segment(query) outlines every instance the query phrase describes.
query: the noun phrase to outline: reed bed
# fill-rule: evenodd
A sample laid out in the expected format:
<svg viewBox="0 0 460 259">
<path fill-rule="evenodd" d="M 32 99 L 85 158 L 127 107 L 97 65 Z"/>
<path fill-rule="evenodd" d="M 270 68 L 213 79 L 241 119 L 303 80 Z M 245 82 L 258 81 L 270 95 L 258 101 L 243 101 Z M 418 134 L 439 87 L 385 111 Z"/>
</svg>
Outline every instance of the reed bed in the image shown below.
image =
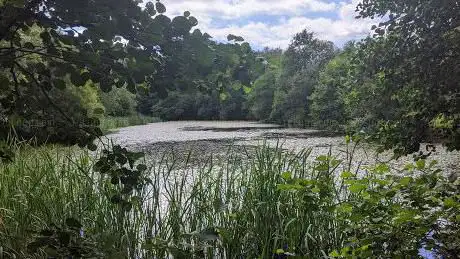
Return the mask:
<svg viewBox="0 0 460 259">
<path fill-rule="evenodd" d="M 150 183 L 132 194 L 138 201 L 129 212 L 110 202 L 110 197 L 114 190 L 108 178 L 93 171 L 96 154 L 81 149 L 55 146 L 32 148 L 26 145 L 15 147 L 16 159 L 11 163 L 0 165 L 0 258 L 43 258 L 51 254 L 45 247 L 31 253 L 30 243 L 36 241 L 41 230 L 65 226 L 67 218 L 77 219 L 81 224 L 79 240 L 84 240 L 84 244 L 95 251 L 91 256 L 95 258 L 282 258 L 290 254 L 310 258 L 327 258 L 330 252 L 344 247 L 346 241 L 344 221 L 337 218 L 337 205 L 345 202 L 351 195 L 339 175 L 349 163 L 335 160 L 330 153 L 311 160 L 309 148 L 294 154 L 279 147 L 271 148 L 264 144 L 249 152 L 234 152 L 230 149 L 227 156 L 217 158 L 210 156 L 198 164 L 192 163 L 188 159 L 174 157 L 174 154 L 164 154 L 161 158 L 142 161 L 149 166 L 147 172 Z"/>
</svg>

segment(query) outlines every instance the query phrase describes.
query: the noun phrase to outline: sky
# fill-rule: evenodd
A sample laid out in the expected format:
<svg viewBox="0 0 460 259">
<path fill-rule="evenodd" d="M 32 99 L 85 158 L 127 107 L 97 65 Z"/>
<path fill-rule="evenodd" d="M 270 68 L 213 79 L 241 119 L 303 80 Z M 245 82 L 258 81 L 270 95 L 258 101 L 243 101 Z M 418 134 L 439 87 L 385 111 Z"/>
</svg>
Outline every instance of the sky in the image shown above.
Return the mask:
<svg viewBox="0 0 460 259">
<path fill-rule="evenodd" d="M 212 36 L 216 41 L 225 41 L 228 34 L 234 34 L 242 37 L 256 49 L 261 49 L 265 47 L 286 49 L 294 35 L 304 29 L 314 32 L 318 38 L 331 41 L 340 47 L 350 40 L 360 39 L 368 35 L 371 31 L 371 27 L 376 21 L 360 19 L 355 19 L 355 9 L 360 0 L 161 0 L 167 9 L 167 15 L 171 17 L 181 15 L 187 10 L 199 20 L 198 28 Z"/>
</svg>

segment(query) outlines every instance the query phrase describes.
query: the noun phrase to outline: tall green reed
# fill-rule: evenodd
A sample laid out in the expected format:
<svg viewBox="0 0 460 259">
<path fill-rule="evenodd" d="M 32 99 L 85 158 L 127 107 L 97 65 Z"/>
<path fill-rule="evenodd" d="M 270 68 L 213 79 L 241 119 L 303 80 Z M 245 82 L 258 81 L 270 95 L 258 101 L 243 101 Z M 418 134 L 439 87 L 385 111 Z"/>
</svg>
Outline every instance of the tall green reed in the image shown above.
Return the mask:
<svg viewBox="0 0 460 259">
<path fill-rule="evenodd" d="M 26 246 L 35 239 L 36 232 L 54 225 L 63 226 L 67 218 L 77 218 L 82 224 L 85 237 L 89 239 L 100 253 L 109 258 L 181 258 L 185 256 L 197 258 L 265 258 L 280 254 L 307 255 L 312 258 L 319 258 L 342 246 L 344 239 L 341 232 L 342 223 L 336 220 L 334 207 L 343 196 L 343 190 L 336 179 L 339 162 L 329 154 L 315 159 L 310 157 L 311 150 L 304 150 L 298 153 L 287 152 L 280 147 L 261 146 L 246 152 L 237 152 L 231 148 L 226 156 L 218 158 L 211 156 L 196 163 L 189 156 L 185 158 L 166 153 L 160 158 L 148 158 L 143 162 L 149 165 L 148 173 L 152 183 L 131 194 L 139 199 L 129 212 L 110 202 L 114 187 L 106 177 L 92 170 L 96 155 L 83 150 L 53 146 L 39 148 L 17 147 L 17 158 L 13 163 L 0 165 L 0 213 L 3 223 L 0 227 L 0 242 L 4 252 L 19 257 L 42 257 L 46 250 L 30 255 Z"/>
</svg>

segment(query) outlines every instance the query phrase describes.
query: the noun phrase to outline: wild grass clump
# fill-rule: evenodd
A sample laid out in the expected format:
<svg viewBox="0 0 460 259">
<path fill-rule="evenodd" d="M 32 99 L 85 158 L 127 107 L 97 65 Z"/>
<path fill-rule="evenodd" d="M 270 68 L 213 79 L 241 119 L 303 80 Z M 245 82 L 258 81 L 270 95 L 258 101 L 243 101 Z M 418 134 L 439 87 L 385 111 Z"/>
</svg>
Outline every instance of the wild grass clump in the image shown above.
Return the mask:
<svg viewBox="0 0 460 259">
<path fill-rule="evenodd" d="M 35 252 L 30 245 L 36 242 L 46 242 L 43 235 L 48 236 L 44 232 L 65 226 L 68 219 L 78 219 L 84 226 L 81 230 L 81 236 L 91 236 L 87 243 L 92 244 L 90 248 L 99 253 L 108 254 L 125 253 L 127 238 L 123 228 L 124 224 L 116 214 L 116 209 L 108 200 L 106 196 L 107 189 L 106 180 L 92 171 L 93 157 L 85 150 L 56 146 L 34 148 L 27 146 L 20 146 L 15 149 L 16 156 L 14 162 L 0 165 L 0 245 L 6 258 L 12 257 L 25 258 L 42 258 L 46 255 L 51 256 L 61 247 L 45 248 Z"/>
<path fill-rule="evenodd" d="M 355 172 L 350 170 L 350 162 L 337 160 L 331 153 L 311 159 L 309 149 L 296 153 L 287 152 L 280 147 L 272 148 L 262 144 L 253 152 L 231 152 L 223 159 L 210 157 L 199 165 L 167 153 L 160 159 L 147 159 L 143 162 L 148 166 L 145 172 L 150 179 L 147 184 L 128 193 L 132 205 L 127 209 L 114 201 L 114 177 L 93 172 L 96 155 L 83 150 L 51 146 L 34 149 L 18 146 L 16 161 L 0 165 L 0 251 L 9 256 L 39 258 L 59 254 L 72 255 L 72 248 L 85 255 L 112 258 L 263 258 L 297 256 L 312 258 L 343 257 L 365 258 L 383 256 L 416 256 L 422 244 L 444 255 L 456 254 L 460 243 L 458 222 L 459 202 L 458 181 L 445 180 L 433 161 L 419 160 L 396 173 L 385 164 L 358 168 Z"/>
</svg>

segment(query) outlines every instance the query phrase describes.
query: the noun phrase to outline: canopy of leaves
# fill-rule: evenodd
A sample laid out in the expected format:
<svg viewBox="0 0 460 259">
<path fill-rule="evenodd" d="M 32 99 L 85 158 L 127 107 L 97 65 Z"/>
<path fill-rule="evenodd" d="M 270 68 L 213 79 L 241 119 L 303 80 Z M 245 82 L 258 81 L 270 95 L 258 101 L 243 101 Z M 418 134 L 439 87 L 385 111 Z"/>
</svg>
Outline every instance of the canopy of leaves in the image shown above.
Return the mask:
<svg viewBox="0 0 460 259">
<path fill-rule="evenodd" d="M 75 1 L 71 0 L 55 1 L 32 0 L 0 1 L 0 86 L 2 93 L 0 97 L 2 120 L 2 137 L 5 137 L 14 117 L 18 116 L 26 120 L 39 116 L 40 120 L 49 122 L 62 121 L 62 125 L 55 125 L 51 131 L 45 128 L 34 131 L 54 136 L 58 129 L 71 130 L 75 133 L 67 138 L 66 142 L 86 145 L 93 137 L 101 135 L 96 118 L 87 117 L 93 112 L 78 112 L 84 117 L 78 118 L 67 113 L 71 109 L 64 105 L 64 99 L 60 98 L 65 88 L 84 85 L 90 80 L 105 92 L 110 91 L 114 85 L 125 88 L 134 93 L 140 84 L 160 92 L 165 85 L 157 82 L 165 79 L 156 75 L 162 70 L 169 51 L 175 51 L 164 46 L 174 47 L 168 43 L 181 41 L 197 23 L 196 19 L 189 15 L 176 17 L 172 20 L 162 14 L 167 10 L 161 2 L 147 3 L 146 8 L 141 8 L 138 1 L 131 0 L 111 1 Z M 85 123 L 89 120 L 94 123 Z"/>
<path fill-rule="evenodd" d="M 360 17 L 388 17 L 387 21 L 374 26 L 378 41 L 364 45 L 363 51 L 370 61 L 380 55 L 378 66 L 372 66 L 368 73 L 381 73 L 386 86 L 385 92 L 397 103 L 398 107 L 395 116 L 381 131 L 380 137 L 387 148 L 397 145 L 402 153 L 408 153 L 418 150 L 419 143 L 432 139 L 440 140 L 452 149 L 460 149 L 460 127 L 459 82 L 460 68 L 459 64 L 460 50 L 460 3 L 456 1 L 416 1 L 366 0 L 356 7 Z M 452 127 L 441 129 L 433 127 L 433 121 L 440 116 L 444 117 Z"/>
</svg>

